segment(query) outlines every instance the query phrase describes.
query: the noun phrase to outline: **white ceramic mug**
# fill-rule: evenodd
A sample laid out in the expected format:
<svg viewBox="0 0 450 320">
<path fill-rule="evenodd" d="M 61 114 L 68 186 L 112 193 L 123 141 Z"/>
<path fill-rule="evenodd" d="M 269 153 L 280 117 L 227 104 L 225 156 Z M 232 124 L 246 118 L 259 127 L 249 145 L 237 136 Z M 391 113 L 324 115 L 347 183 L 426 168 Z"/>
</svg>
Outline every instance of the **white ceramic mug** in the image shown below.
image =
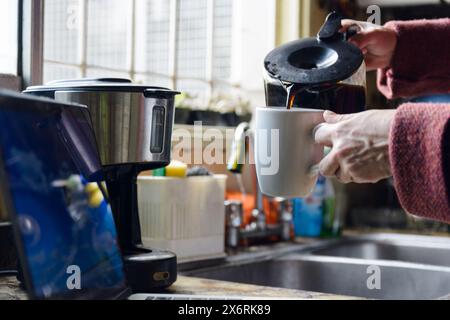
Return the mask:
<svg viewBox="0 0 450 320">
<path fill-rule="evenodd" d="M 304 197 L 310 194 L 313 190 L 318 178 L 318 164 L 323 157 L 324 147 L 314 143 L 313 130 L 323 122 L 323 110 L 301 109 L 288 109 L 281 107 L 261 107 L 256 110 L 255 144 L 254 153 L 258 182 L 262 193 L 270 196 L 288 198 Z"/>
</svg>

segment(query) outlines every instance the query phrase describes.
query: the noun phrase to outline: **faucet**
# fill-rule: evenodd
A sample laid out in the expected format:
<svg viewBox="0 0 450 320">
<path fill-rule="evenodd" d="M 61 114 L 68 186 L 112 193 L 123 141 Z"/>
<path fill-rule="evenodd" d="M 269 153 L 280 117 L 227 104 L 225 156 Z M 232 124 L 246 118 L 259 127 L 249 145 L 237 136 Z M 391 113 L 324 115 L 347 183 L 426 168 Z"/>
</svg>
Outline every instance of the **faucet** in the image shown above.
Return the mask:
<svg viewBox="0 0 450 320">
<path fill-rule="evenodd" d="M 249 154 L 249 160 L 253 157 L 254 136 L 249 123 L 243 122 L 237 126 L 232 147 L 231 155 L 228 162 L 227 169 L 234 174 L 242 174 L 244 165 L 246 162 L 246 155 Z M 248 161 L 251 168 L 253 187 L 253 192 L 255 201 L 252 213 L 253 220 L 256 222 L 259 229 L 265 229 L 266 225 L 266 219 L 263 202 L 263 196 L 258 184 L 255 165 L 253 161 Z"/>
<path fill-rule="evenodd" d="M 276 235 L 285 241 L 290 240 L 290 228 L 292 221 L 291 206 L 288 205 L 288 200 L 276 198 L 280 205 L 279 220 L 276 224 L 267 224 L 263 201 L 264 197 L 259 187 L 256 171 L 255 161 L 252 161 L 254 154 L 254 135 L 249 123 L 243 122 L 237 126 L 232 146 L 231 154 L 227 164 L 227 170 L 235 174 L 242 174 L 244 165 L 248 163 L 251 170 L 252 181 L 253 185 L 254 205 L 251 222 L 247 226 L 242 226 L 242 221 L 236 222 L 236 213 L 232 210 L 229 217 L 227 215 L 227 220 L 234 220 L 227 223 L 227 240 L 227 246 L 232 247 L 237 247 L 240 239 L 248 239 L 257 238 L 261 239 Z M 230 237 L 230 234 L 236 235 Z"/>
</svg>

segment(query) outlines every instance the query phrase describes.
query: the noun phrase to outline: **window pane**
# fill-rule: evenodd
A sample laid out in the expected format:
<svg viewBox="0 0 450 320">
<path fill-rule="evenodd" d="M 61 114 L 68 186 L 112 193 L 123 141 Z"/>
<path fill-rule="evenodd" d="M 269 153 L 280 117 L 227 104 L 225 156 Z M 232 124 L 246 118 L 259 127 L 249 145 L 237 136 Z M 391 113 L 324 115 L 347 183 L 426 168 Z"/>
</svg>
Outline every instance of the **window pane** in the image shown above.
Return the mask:
<svg viewBox="0 0 450 320">
<path fill-rule="evenodd" d="M 101 69 L 93 68 L 89 68 L 88 70 L 87 68 L 86 76 L 89 78 L 100 78 L 105 77 L 130 79 L 130 75 L 128 73 L 124 72 L 114 71 Z"/>
<path fill-rule="evenodd" d="M 178 7 L 178 18 L 179 16 L 178 28 L 177 76 L 204 79 L 206 78 L 207 50 L 207 4 L 208 0 L 180 0 Z"/>
<path fill-rule="evenodd" d="M 176 86 L 177 90 L 182 92 L 186 92 L 194 96 L 194 101 L 197 105 L 192 106 L 195 108 L 198 107 L 202 107 L 206 105 L 208 97 L 207 98 L 207 93 L 210 87 L 208 83 L 202 81 L 190 80 L 178 80 Z"/>
<path fill-rule="evenodd" d="M 44 32 L 45 37 L 44 44 L 44 60 L 76 64 L 79 60 L 79 42 L 80 22 L 79 20 L 82 8 L 80 0 L 45 0 Z M 48 78 L 55 78 L 57 75 L 52 76 L 51 70 L 46 71 Z"/>
<path fill-rule="evenodd" d="M 17 46 L 18 42 L 17 40 L 18 18 L 18 0 L 9 0 L 7 1 L 0 1 L 0 73 L 4 73 L 17 74 Z"/>
<path fill-rule="evenodd" d="M 137 83 L 155 86 L 157 86 L 169 88 L 173 86 L 171 78 L 167 77 L 159 76 L 148 75 L 140 74 L 136 74 L 134 78 L 135 82 Z"/>
<path fill-rule="evenodd" d="M 232 11 L 233 9 L 232 4 L 233 0 L 214 0 L 214 17 L 213 46 L 213 66 L 212 75 L 213 79 L 219 79 L 228 80 L 230 76 L 231 66 L 232 35 Z"/>
<path fill-rule="evenodd" d="M 87 65 L 107 67 L 123 70 L 127 69 L 128 38 L 130 33 L 131 7 L 131 1 L 115 0 L 88 0 L 88 24 L 87 59 Z"/>
<path fill-rule="evenodd" d="M 83 77 L 123 77 L 130 78 L 133 74 L 134 81 L 157 86 L 174 87 L 197 96 L 199 106 L 207 103 L 211 89 L 207 72 L 211 71 L 213 83 L 227 83 L 230 78 L 232 43 L 233 0 L 127 0 L 45 0 L 45 29 L 44 78 L 46 82 L 57 79 Z M 172 12 L 172 5 L 177 3 L 177 12 Z M 175 57 L 171 55 L 172 48 L 176 48 Z M 215 85 L 213 92 L 217 93 L 220 87 Z M 208 30 L 210 23 L 214 30 Z M 175 64 L 176 70 L 169 69 Z M 208 54 L 212 48 L 210 60 Z M 212 31 L 212 39 L 208 37 Z M 176 30 L 170 29 L 176 25 Z"/>
<path fill-rule="evenodd" d="M 47 83 L 54 80 L 69 79 L 74 79 L 79 78 L 81 77 L 81 73 L 79 68 L 75 67 L 67 66 L 59 64 L 55 64 L 50 62 L 46 62 L 45 64 L 44 73 L 44 83 Z"/>
<path fill-rule="evenodd" d="M 170 30 L 170 1 L 166 0 L 138 0 L 136 3 L 137 22 L 136 20 L 136 51 L 135 55 L 136 63 L 136 71 L 154 74 L 157 76 L 169 76 L 169 52 Z"/>
</svg>

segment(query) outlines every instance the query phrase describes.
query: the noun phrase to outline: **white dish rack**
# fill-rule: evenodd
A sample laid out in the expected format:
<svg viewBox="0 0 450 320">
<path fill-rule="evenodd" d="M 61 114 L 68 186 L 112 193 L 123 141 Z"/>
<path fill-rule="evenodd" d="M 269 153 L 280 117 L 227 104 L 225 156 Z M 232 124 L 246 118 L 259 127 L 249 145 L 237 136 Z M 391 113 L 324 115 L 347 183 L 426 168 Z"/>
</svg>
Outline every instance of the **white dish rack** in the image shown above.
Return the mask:
<svg viewBox="0 0 450 320">
<path fill-rule="evenodd" d="M 224 239 L 225 227 L 225 211 L 224 204 L 227 175 L 215 175 L 213 176 L 205 176 L 182 178 L 143 176 L 138 177 L 138 200 L 142 239 L 144 246 L 170 250 L 176 253 L 179 262 L 195 261 L 221 257 L 225 255 Z"/>
</svg>

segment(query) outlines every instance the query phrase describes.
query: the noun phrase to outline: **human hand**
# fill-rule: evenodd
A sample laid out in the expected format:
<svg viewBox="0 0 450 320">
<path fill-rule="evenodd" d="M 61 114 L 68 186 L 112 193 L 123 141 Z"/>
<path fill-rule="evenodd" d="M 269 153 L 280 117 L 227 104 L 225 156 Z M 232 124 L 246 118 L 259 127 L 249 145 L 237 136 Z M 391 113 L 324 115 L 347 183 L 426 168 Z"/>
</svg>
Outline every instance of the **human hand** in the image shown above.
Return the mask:
<svg viewBox="0 0 450 320">
<path fill-rule="evenodd" d="M 356 25 L 359 30 L 357 34 L 351 37 L 348 41 L 361 49 L 364 55 L 367 68 L 367 70 L 373 70 L 390 66 L 393 54 L 394 54 L 397 43 L 397 36 L 394 30 L 381 26 L 366 22 L 347 19 L 343 19 L 341 23 L 342 25 L 341 32 L 345 32 L 350 26 Z"/>
<path fill-rule="evenodd" d="M 316 143 L 333 148 L 331 150 L 319 164 L 319 170 L 322 175 L 328 177 L 332 177 L 336 176 L 338 180 L 344 183 L 356 182 L 357 183 L 374 183 L 391 176 L 389 156 L 389 135 L 391 124 L 395 115 L 395 110 L 370 110 L 368 111 L 345 115 L 339 115 L 329 111 L 325 111 L 324 115 L 325 123 L 320 124 L 316 129 L 314 134 Z"/>
</svg>

